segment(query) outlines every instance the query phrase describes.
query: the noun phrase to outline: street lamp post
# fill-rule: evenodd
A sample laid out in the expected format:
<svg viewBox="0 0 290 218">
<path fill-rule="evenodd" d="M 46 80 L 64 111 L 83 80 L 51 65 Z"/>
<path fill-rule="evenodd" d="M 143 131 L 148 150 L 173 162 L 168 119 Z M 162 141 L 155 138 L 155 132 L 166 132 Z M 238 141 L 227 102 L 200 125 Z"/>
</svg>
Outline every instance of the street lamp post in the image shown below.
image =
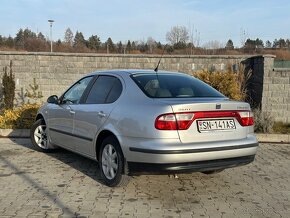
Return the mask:
<svg viewBox="0 0 290 218">
<path fill-rule="evenodd" d="M 53 51 L 52 46 L 52 25 L 54 21 L 55 20 L 48 20 L 48 21 L 50 24 L 50 45 L 51 49 L 50 47 L 50 52 L 52 52 Z"/>
</svg>

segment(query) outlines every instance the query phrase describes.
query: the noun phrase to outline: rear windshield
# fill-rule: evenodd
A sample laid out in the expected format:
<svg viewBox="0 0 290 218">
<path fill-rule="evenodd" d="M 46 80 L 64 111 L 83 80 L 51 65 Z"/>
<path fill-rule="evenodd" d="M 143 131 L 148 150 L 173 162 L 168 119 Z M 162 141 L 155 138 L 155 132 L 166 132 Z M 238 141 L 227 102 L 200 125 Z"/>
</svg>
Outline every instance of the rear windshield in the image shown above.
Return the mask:
<svg viewBox="0 0 290 218">
<path fill-rule="evenodd" d="M 176 74 L 136 74 L 131 76 L 132 78 L 139 87 L 148 97 L 155 98 L 182 98 L 203 97 L 225 97 L 222 94 L 207 84 L 193 77 L 188 75 Z"/>
</svg>

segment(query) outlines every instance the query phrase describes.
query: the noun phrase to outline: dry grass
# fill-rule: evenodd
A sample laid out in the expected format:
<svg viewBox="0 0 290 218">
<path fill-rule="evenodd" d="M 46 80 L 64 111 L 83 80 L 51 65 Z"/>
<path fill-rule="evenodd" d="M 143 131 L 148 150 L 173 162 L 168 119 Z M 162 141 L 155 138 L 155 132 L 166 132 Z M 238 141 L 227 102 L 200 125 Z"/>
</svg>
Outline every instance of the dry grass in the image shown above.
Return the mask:
<svg viewBox="0 0 290 218">
<path fill-rule="evenodd" d="M 290 134 L 290 123 L 276 122 L 275 122 L 273 126 L 273 130 L 275 133 L 284 134 Z"/>
<path fill-rule="evenodd" d="M 260 133 L 271 133 L 273 132 L 273 128 L 274 122 L 273 118 L 270 113 L 266 112 L 263 112 L 259 109 L 257 109 L 253 111 L 254 115 L 255 127 L 254 125 L 255 132 Z"/>
</svg>

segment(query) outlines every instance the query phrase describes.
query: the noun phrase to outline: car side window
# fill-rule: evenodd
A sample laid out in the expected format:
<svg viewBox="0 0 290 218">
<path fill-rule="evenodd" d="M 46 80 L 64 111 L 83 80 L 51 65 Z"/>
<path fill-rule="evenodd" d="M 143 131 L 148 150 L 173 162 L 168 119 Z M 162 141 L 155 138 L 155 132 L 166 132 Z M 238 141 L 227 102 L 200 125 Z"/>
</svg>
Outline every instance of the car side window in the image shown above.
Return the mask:
<svg viewBox="0 0 290 218">
<path fill-rule="evenodd" d="M 92 88 L 89 93 L 85 103 L 90 104 L 101 104 L 112 103 L 116 101 L 119 97 L 121 95 L 122 89 L 122 85 L 119 79 L 113 76 L 99 76 L 98 78 L 93 85 Z"/>
<path fill-rule="evenodd" d="M 80 80 L 76 83 L 63 95 L 62 102 L 64 104 L 77 104 L 79 103 L 82 96 L 85 90 L 92 79 L 92 76 L 88 77 L 86 77 Z"/>
</svg>

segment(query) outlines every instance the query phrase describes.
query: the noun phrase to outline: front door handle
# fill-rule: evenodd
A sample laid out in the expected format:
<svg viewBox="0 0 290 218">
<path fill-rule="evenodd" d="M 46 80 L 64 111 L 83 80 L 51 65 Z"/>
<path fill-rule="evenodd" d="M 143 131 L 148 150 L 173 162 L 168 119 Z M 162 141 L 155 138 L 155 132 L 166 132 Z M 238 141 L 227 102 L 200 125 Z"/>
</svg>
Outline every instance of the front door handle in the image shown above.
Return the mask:
<svg viewBox="0 0 290 218">
<path fill-rule="evenodd" d="M 70 114 L 73 115 L 75 114 L 75 111 L 71 110 L 70 109 Z"/>
<path fill-rule="evenodd" d="M 101 111 L 97 113 L 98 115 L 98 116 L 102 117 L 106 117 L 106 114 L 102 111 Z"/>
</svg>

